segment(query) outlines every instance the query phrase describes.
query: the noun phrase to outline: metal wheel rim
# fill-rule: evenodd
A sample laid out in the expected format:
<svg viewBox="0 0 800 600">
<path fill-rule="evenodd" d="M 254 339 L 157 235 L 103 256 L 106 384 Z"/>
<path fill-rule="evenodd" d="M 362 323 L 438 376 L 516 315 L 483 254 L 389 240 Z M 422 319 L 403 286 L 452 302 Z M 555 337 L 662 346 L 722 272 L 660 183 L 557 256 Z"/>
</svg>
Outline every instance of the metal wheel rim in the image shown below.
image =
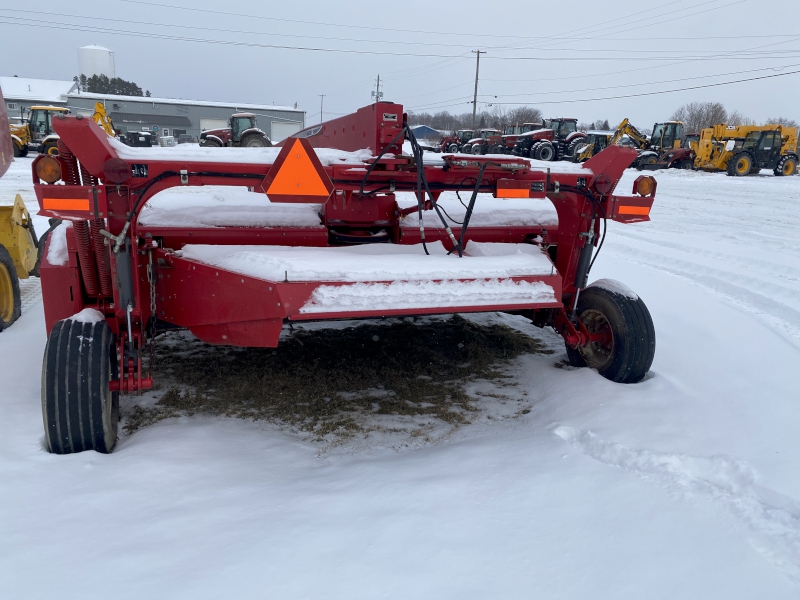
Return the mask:
<svg viewBox="0 0 800 600">
<path fill-rule="evenodd" d="M 751 165 L 749 159 L 745 157 L 742 157 L 737 161 L 736 168 L 737 173 L 742 174 L 748 174 L 750 170 Z"/>
<path fill-rule="evenodd" d="M 9 271 L 5 265 L 0 264 L 0 319 L 6 323 L 10 322 L 13 315 L 14 307 L 14 297 L 11 277 Z"/>
<path fill-rule="evenodd" d="M 793 174 L 795 169 L 795 165 L 793 161 L 789 160 L 787 160 L 783 166 L 783 174 L 787 176 L 789 176 Z"/>
<path fill-rule="evenodd" d="M 609 363 L 613 360 L 614 345 L 614 341 L 609 322 L 603 314 L 599 311 L 590 309 L 581 314 L 581 320 L 589 332 L 594 334 L 604 332 L 609 343 L 605 344 L 598 342 L 592 342 L 586 346 L 580 347 L 579 351 L 589 367 L 600 369 Z"/>
</svg>

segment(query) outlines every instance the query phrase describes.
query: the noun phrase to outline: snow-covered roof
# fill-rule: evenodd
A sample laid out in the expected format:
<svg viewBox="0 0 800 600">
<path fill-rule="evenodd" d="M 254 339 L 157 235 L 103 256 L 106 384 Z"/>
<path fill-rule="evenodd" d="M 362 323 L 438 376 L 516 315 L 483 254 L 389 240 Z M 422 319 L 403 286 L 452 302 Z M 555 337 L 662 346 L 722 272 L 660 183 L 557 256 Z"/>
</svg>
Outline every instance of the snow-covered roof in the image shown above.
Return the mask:
<svg viewBox="0 0 800 600">
<path fill-rule="evenodd" d="M 0 77 L 0 87 L 6 100 L 24 100 L 48 103 L 66 102 L 68 94 L 77 90 L 77 86 L 74 82 L 70 81 L 24 78 L 20 77 Z"/>
<path fill-rule="evenodd" d="M 305 113 L 303 110 L 287 106 L 245 104 L 233 102 L 218 102 L 183 99 L 117 95 L 82 92 L 77 92 L 68 94 L 70 98 L 85 98 L 97 100 L 105 100 L 129 102 L 140 102 L 164 104 L 174 104 L 198 106 L 213 107 L 236 107 L 237 109 L 260 110 L 275 110 Z"/>
<path fill-rule="evenodd" d="M 99 45 L 90 44 L 92 45 L 87 45 L 80 48 L 81 49 L 95 49 L 107 51 L 111 51 L 110 49 Z"/>
</svg>

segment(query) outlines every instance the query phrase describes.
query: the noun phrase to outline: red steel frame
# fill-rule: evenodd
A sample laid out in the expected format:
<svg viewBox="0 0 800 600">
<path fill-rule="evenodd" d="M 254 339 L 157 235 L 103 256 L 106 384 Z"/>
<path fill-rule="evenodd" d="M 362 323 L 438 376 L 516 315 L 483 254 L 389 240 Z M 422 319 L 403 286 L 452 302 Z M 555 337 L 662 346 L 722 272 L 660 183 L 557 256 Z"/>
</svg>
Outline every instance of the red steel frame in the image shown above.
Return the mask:
<svg viewBox="0 0 800 600">
<path fill-rule="evenodd" d="M 154 299 L 158 323 L 187 328 L 204 342 L 233 345 L 275 347 L 285 321 L 353 318 L 464 312 L 504 311 L 524 314 L 540 325 L 552 325 L 573 348 L 600 339 L 601 334 L 590 334 L 573 312 L 579 285 L 585 285 L 584 245 L 596 245 L 602 228 L 596 206 L 611 220 L 628 223 L 648 220 L 656 185 L 647 195 L 621 196 L 613 192 L 623 172 L 638 155 L 635 150 L 614 145 L 585 163 L 582 172 L 560 173 L 531 170 L 527 160 L 510 157 L 498 163 L 491 159 L 444 156 L 444 166 L 424 166 L 424 172 L 435 199 L 445 190 L 464 189 L 464 181 L 474 182 L 484 165 L 480 190 L 503 197 L 550 198 L 558 213 L 558 226 L 469 227 L 465 240 L 534 243 L 547 248 L 555 266 L 552 275 L 516 277 L 511 280 L 542 281 L 554 289 L 556 302 L 413 309 L 306 314 L 298 312 L 318 286 L 350 283 L 269 281 L 248 277 L 184 258 L 173 253 L 188 243 L 318 246 L 331 245 L 330 232 L 343 229 L 355 235 L 381 228 L 389 232 L 391 244 L 419 244 L 420 230 L 399 227 L 400 214 L 393 191 L 417 191 L 417 168 L 412 158 L 387 154 L 365 180 L 365 165 L 339 164 L 323 167 L 334 191 L 324 204 L 321 228 L 223 228 L 149 227 L 138 224 L 138 212 L 155 193 L 174 186 L 237 185 L 259 190 L 274 165 L 176 160 L 148 160 L 146 177 L 130 177 L 142 160 L 121 160 L 104 132 L 90 120 L 69 116 L 55 120 L 55 128 L 61 139 L 62 182 L 47 185 L 36 176 L 37 158 L 33 166 L 33 180 L 42 215 L 74 221 L 67 233 L 69 262 L 61 267 L 42 260 L 41 275 L 47 331 L 58 321 L 91 306 L 102 312 L 117 338 L 120 361 L 120 380 L 112 387 L 128 393 L 151 387 L 153 381 L 142 373 L 141 353 L 153 332 L 151 304 Z M 381 152 L 402 129 L 391 120 L 392 137 L 383 131 L 381 120 L 389 110 L 381 103 L 335 122 L 341 147 L 357 146 L 367 129 L 374 154 Z M 440 241 L 450 249 L 450 237 L 438 221 L 424 231 L 427 242 Z M 121 243 L 109 238 L 103 246 L 99 230 L 104 229 Z M 390 105 L 395 114 L 402 115 L 402 106 Z M 378 121 L 364 126 L 370 115 Z M 308 140 L 301 142 L 313 154 Z"/>
</svg>

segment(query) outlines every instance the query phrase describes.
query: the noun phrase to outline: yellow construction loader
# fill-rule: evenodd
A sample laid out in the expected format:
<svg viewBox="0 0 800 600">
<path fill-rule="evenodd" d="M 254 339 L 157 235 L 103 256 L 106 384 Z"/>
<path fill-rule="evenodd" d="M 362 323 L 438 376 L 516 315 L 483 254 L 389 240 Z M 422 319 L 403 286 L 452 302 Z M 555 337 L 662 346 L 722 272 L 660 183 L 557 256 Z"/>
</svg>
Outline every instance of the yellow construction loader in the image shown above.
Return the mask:
<svg viewBox="0 0 800 600">
<path fill-rule="evenodd" d="M 747 125 L 733 126 L 719 124 L 702 130 L 698 142 L 691 142 L 696 155 L 695 168 L 709 172 L 725 171 L 730 176 L 743 176 L 757 173 L 762 169 L 772 169 L 776 176 L 788 176 L 797 173 L 798 157 L 797 151 L 798 133 L 797 128 L 771 124 L 760 126 Z"/>
<path fill-rule="evenodd" d="M 28 116 L 21 125 L 2 127 L 6 130 L 10 130 L 12 138 L 14 157 L 25 157 L 30 150 L 48 154 L 57 154 L 57 146 L 58 136 L 54 133 L 52 125 L 52 118 L 59 114 L 69 114 L 70 110 L 64 107 L 46 106 L 31 106 Z M 5 120 L 7 123 L 7 114 Z"/>
<path fill-rule="evenodd" d="M 576 152 L 571 159 L 575 162 L 585 162 L 598 153 L 610 145 L 612 140 L 615 136 L 614 132 L 608 131 L 596 131 L 592 130 L 586 132 L 587 134 L 585 139 L 580 142 L 577 146 Z"/>
<path fill-rule="evenodd" d="M 11 324 L 21 315 L 21 302 L 19 280 L 38 274 L 38 243 L 31 217 L 21 198 L 18 194 L 12 206 L 0 206 L 0 332 Z M 0 177 L 5 174 L 16 154 L 16 146 L 10 135 L 3 132 L 10 131 L 4 98 L 0 89 Z"/>
<path fill-rule="evenodd" d="M 38 274 L 38 243 L 31 217 L 20 196 L 16 195 L 14 204 L 10 206 L 0 206 L 0 331 L 15 321 L 21 314 L 19 279 L 25 279 Z"/>
<path fill-rule="evenodd" d="M 584 162 L 606 147 L 612 145 L 619 145 L 625 143 L 635 146 L 639 151 L 639 155 L 631 166 L 640 169 L 654 170 L 666 168 L 691 168 L 694 155 L 688 148 L 682 148 L 683 132 L 684 123 L 677 121 L 671 121 L 655 124 L 651 138 L 642 133 L 625 118 L 618 126 L 614 132 L 589 132 L 586 140 L 587 144 L 580 147 L 575 157 L 576 162 Z"/>
</svg>

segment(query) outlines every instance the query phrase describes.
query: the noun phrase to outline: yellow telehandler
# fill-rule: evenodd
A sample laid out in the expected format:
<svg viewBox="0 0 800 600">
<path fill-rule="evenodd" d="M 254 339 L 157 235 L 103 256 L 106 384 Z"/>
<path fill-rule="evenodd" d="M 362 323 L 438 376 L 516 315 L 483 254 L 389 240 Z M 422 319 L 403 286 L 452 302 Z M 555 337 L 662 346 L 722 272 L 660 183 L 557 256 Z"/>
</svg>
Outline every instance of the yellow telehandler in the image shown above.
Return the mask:
<svg viewBox="0 0 800 600">
<path fill-rule="evenodd" d="M 730 176 L 743 176 L 757 173 L 762 169 L 772 169 L 776 176 L 788 176 L 797 173 L 798 156 L 797 152 L 798 132 L 797 128 L 771 124 L 760 126 L 749 125 L 733 126 L 719 124 L 702 130 L 698 142 L 691 142 L 696 154 L 695 168 L 712 172 L 725 171 Z"/>
</svg>

